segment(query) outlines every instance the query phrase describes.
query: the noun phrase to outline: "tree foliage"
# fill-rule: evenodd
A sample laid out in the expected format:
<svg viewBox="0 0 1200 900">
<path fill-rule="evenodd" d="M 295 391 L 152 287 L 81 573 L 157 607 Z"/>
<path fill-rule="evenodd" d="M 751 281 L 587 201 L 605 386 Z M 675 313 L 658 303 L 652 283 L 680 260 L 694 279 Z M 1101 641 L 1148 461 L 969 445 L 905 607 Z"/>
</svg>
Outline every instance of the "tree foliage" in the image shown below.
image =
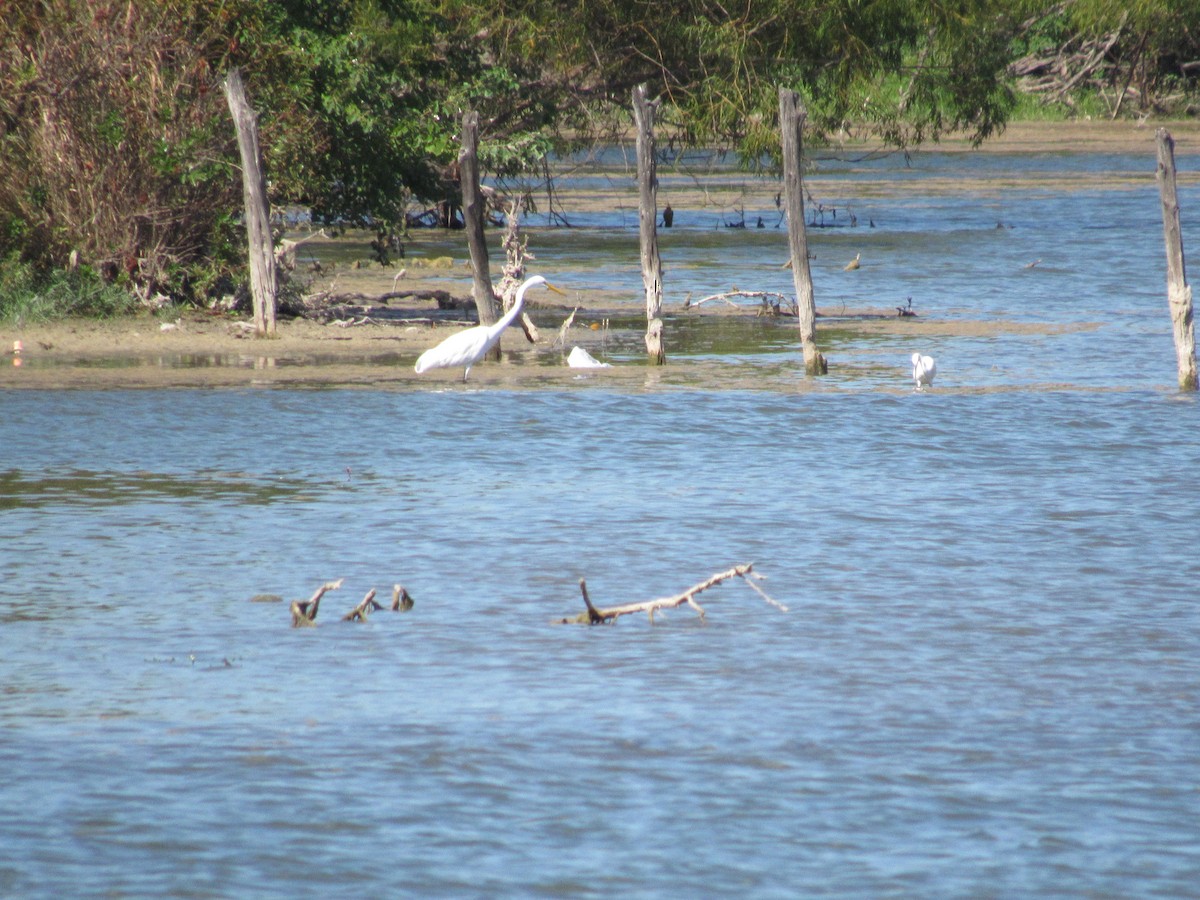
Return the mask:
<svg viewBox="0 0 1200 900">
<path fill-rule="evenodd" d="M 16 252 L 34 267 L 64 267 L 73 258 L 149 298 L 159 292 L 182 298 L 224 289 L 241 249 L 236 232 L 241 197 L 231 122 L 219 87 L 225 71 L 239 65 L 257 111 L 273 202 L 307 205 L 317 217 L 394 225 L 412 199 L 435 200 L 454 193 L 459 121 L 466 108 L 480 112 L 481 162 L 491 173 L 512 174 L 540 162 L 555 140 L 585 139 L 625 123 L 632 87 L 645 81 L 662 101 L 661 119 L 678 141 L 722 145 L 757 161 L 777 152 L 777 88 L 790 86 L 805 98 L 811 126 L 823 134 L 871 135 L 904 147 L 959 130 L 981 141 L 1002 127 L 1014 101 L 1005 66 L 1034 42 L 1120 31 L 1115 48 L 1146 92 L 1186 83 L 1197 74 L 1199 0 L 745 0 L 735 7 L 719 0 L 128 0 L 33 0 L 0 5 L 0 260 Z"/>
<path fill-rule="evenodd" d="M 127 279 L 148 298 L 156 291 L 185 288 L 180 273 L 199 257 L 217 252 L 217 234 L 236 208 L 227 153 L 231 135 L 219 116 L 223 100 L 217 83 L 225 39 L 203 9 L 192 2 L 100 4 L 66 0 L 50 0 L 25 6 L 10 4 L 0 22 L 0 251 L 19 251 L 34 267 L 64 266 L 71 254 L 112 280 Z"/>
</svg>

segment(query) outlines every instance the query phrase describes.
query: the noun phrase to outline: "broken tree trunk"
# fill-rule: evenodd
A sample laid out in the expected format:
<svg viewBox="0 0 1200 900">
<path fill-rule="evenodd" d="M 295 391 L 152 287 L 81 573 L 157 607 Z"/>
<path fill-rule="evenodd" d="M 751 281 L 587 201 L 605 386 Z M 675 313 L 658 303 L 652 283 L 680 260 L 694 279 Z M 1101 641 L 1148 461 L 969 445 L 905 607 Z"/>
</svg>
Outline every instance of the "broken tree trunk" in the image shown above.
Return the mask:
<svg viewBox="0 0 1200 900">
<path fill-rule="evenodd" d="M 257 115 L 248 102 L 239 70 L 235 66 L 226 76 L 224 88 L 236 131 L 242 167 L 245 220 L 248 242 L 255 329 L 257 336 L 273 336 L 276 331 L 277 272 L 270 226 L 270 210 L 257 127 Z"/>
<path fill-rule="evenodd" d="M 779 91 L 780 120 L 784 178 L 784 199 L 788 228 L 791 265 L 796 296 L 800 335 L 807 375 L 826 374 L 828 368 L 826 360 L 816 346 L 815 301 L 808 255 L 803 199 L 802 162 L 802 135 L 807 113 L 796 92 L 782 87 Z"/>
<path fill-rule="evenodd" d="M 1181 235 L 1179 209 L 1177 195 L 1173 137 L 1161 127 L 1157 132 L 1158 150 L 1157 178 L 1159 183 L 1167 261 L 1167 278 L 1168 300 L 1173 326 L 1177 360 L 1179 389 L 1194 391 L 1198 388 L 1193 317 L 1193 303 L 1191 287 L 1187 284 L 1184 253 Z"/>
<path fill-rule="evenodd" d="M 477 111 L 469 110 L 462 117 L 462 144 L 458 158 L 463 204 L 463 216 L 473 274 L 473 296 L 476 303 L 480 324 L 491 325 L 499 319 L 499 311 L 491 281 L 488 254 L 484 230 L 484 204 L 480 183 L 478 159 L 478 137 L 479 119 Z M 500 347 L 499 342 L 489 351 L 488 359 L 500 360 Z"/>
<path fill-rule="evenodd" d="M 395 584 L 393 588 L 393 593 L 391 611 L 406 612 L 412 609 L 414 605 L 414 600 L 409 594 L 404 586 L 400 584 Z"/>
<path fill-rule="evenodd" d="M 371 612 L 384 608 L 375 600 L 376 591 L 373 587 L 365 596 L 363 600 L 352 610 L 343 617 L 343 621 L 365 621 Z"/>
<path fill-rule="evenodd" d="M 647 100 L 647 85 L 637 85 L 633 92 L 633 106 L 636 129 L 636 148 L 639 191 L 640 256 L 646 302 L 647 328 L 645 340 L 649 361 L 655 365 L 665 364 L 665 351 L 661 316 L 662 298 L 662 266 L 657 244 L 656 224 L 657 216 L 657 183 L 654 135 L 653 131 L 656 105 Z"/>
<path fill-rule="evenodd" d="M 328 582 L 319 587 L 308 601 L 293 601 L 290 606 L 293 627 L 314 626 L 321 598 L 327 591 L 340 589 L 344 579 L 339 579 L 334 582 Z"/>
<path fill-rule="evenodd" d="M 534 258 L 527 250 L 527 238 L 523 238 L 520 233 L 518 202 L 514 200 L 506 210 L 506 227 L 502 245 L 506 255 L 506 260 L 497 292 L 503 300 L 503 305 L 506 311 L 511 308 L 520 285 L 526 278 L 525 258 Z M 538 330 L 526 311 L 522 310 L 520 317 L 521 326 L 529 343 L 536 344 L 540 337 Z"/>
<path fill-rule="evenodd" d="M 655 611 L 673 608 L 686 604 L 696 611 L 703 621 L 706 612 L 696 601 L 695 596 L 709 588 L 734 577 L 739 577 L 765 600 L 782 611 L 787 611 L 787 607 L 779 603 L 766 594 L 754 581 L 764 577 L 753 571 L 753 563 L 735 566 L 723 572 L 718 573 L 674 596 L 604 608 L 598 608 L 593 605 L 588 594 L 585 580 L 580 578 L 580 587 L 586 611 L 574 617 L 559 620 L 561 624 L 609 624 L 621 616 L 633 613 L 646 612 L 653 624 Z"/>
</svg>

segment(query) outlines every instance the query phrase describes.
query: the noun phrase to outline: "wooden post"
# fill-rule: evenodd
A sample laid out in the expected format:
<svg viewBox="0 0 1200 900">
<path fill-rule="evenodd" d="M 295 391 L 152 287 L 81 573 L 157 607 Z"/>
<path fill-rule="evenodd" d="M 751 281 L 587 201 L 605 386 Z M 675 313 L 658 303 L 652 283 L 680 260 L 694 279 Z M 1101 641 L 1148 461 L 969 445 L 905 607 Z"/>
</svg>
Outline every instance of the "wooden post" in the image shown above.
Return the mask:
<svg viewBox="0 0 1200 900">
<path fill-rule="evenodd" d="M 242 166 L 245 219 L 248 242 L 255 329 L 257 336 L 273 336 L 276 331 L 276 309 L 277 275 L 270 224 L 270 210 L 257 127 L 257 115 L 247 100 L 240 72 L 236 67 L 225 76 L 224 89 L 235 126 Z"/>
<path fill-rule="evenodd" d="M 1198 389 L 1194 331 L 1192 290 L 1187 282 L 1176 186 L 1176 175 L 1173 138 L 1164 128 L 1156 131 L 1158 150 L 1157 179 L 1159 183 L 1167 261 L 1168 300 L 1173 326 L 1177 359 L 1179 389 L 1194 391 Z"/>
<path fill-rule="evenodd" d="M 665 364 L 665 349 L 663 339 L 663 323 L 661 319 L 662 295 L 662 266 L 657 244 L 656 226 L 657 212 L 657 186 L 654 133 L 655 104 L 647 100 L 647 85 L 636 86 L 633 92 L 633 107 L 636 130 L 636 145 L 639 193 L 640 256 L 646 302 L 647 328 L 645 339 L 648 356 L 653 365 Z"/>
<path fill-rule="evenodd" d="M 494 290 L 490 278 L 490 268 L 484 229 L 484 213 L 477 152 L 479 119 L 477 111 L 468 109 L 462 119 L 462 144 L 458 159 L 463 202 L 463 216 L 473 273 L 473 294 L 480 324 L 487 325 L 493 324 L 500 318 Z M 487 359 L 500 359 L 500 346 L 499 342 L 489 351 Z"/>
<path fill-rule="evenodd" d="M 827 374 L 827 360 L 817 349 L 815 327 L 815 300 L 808 257 L 806 228 L 803 201 L 802 164 L 802 134 L 807 114 L 797 92 L 781 87 L 779 91 L 780 119 L 784 180 L 784 198 L 788 229 L 791 265 L 797 303 L 800 335 L 807 375 Z"/>
</svg>

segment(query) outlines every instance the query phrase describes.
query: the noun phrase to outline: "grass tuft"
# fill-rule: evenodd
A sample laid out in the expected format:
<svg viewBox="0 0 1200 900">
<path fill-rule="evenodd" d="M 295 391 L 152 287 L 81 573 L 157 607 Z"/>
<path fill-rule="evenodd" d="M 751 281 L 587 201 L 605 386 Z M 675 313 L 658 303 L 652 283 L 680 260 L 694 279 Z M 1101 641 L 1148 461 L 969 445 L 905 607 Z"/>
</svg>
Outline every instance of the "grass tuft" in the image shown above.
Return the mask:
<svg viewBox="0 0 1200 900">
<path fill-rule="evenodd" d="M 119 284 L 107 283 L 92 269 L 84 267 L 71 271 L 58 269 L 42 272 L 29 263 L 11 257 L 0 262 L 0 323 L 13 326 L 60 320 L 71 317 L 85 317 L 97 319 L 113 318 L 138 312 L 142 308 L 137 298 Z"/>
</svg>

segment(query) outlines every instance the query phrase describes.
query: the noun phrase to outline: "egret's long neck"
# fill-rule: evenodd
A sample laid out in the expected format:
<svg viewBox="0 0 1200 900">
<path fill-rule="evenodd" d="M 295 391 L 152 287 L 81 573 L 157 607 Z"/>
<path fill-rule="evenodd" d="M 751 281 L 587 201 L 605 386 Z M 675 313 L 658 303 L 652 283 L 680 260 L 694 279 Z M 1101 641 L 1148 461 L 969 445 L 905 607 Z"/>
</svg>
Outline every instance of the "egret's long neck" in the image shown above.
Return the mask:
<svg viewBox="0 0 1200 900">
<path fill-rule="evenodd" d="M 516 297 L 511 307 L 502 318 L 497 321 L 493 327 L 492 333 L 497 334 L 501 332 L 511 324 L 519 314 L 523 306 L 525 291 L 525 286 L 523 285 L 518 291 Z"/>
</svg>

